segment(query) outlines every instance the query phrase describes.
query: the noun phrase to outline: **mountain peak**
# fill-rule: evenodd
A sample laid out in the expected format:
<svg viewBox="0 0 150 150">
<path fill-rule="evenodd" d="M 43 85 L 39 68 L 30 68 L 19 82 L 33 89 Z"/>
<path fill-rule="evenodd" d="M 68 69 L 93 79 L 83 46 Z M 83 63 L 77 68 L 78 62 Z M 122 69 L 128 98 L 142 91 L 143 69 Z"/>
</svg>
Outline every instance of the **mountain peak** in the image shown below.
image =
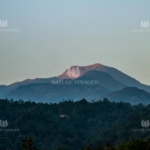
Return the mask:
<svg viewBox="0 0 150 150">
<path fill-rule="evenodd" d="M 85 66 L 81 66 L 77 65 L 70 66 L 67 68 L 80 67 L 100 67 L 105 66 L 99 63 L 94 63 L 96 64 L 93 64 Z"/>
<path fill-rule="evenodd" d="M 82 66 L 84 67 L 86 72 L 93 70 L 102 71 L 107 72 L 106 67 L 103 65 L 99 63 L 97 63 L 90 65 L 86 66 Z"/>
<path fill-rule="evenodd" d="M 99 63 L 96 63 L 94 64 L 88 66 L 103 66 L 103 65 Z"/>
<path fill-rule="evenodd" d="M 69 79 L 70 77 L 69 78 L 68 73 L 71 74 L 76 74 L 77 72 L 78 76 L 76 76 L 76 78 L 81 76 L 90 71 L 95 70 L 104 72 L 108 72 L 105 66 L 99 63 L 96 63 L 91 65 L 85 66 L 79 66 L 75 65 L 77 66 L 72 66 L 65 71 L 64 73 L 59 76 L 58 77 L 58 78 L 63 80 L 64 79 Z"/>
</svg>

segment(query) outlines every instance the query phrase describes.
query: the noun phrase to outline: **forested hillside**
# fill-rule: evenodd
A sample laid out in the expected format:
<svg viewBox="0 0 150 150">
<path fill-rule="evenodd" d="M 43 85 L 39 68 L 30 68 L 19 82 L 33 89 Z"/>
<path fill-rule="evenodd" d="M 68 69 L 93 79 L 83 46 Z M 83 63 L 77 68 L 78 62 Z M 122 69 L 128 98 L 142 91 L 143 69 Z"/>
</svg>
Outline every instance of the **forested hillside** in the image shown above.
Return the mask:
<svg viewBox="0 0 150 150">
<path fill-rule="evenodd" d="M 0 99 L 0 118 L 2 122 L 6 120 L 8 121 L 8 126 L 4 127 L 4 124 L 1 123 L 0 131 L 0 149 L 5 150 L 8 148 L 12 150 L 18 150 L 21 146 L 21 140 L 24 135 L 28 137 L 33 138 L 36 146 L 39 150 L 55 150 L 61 147 L 73 150 L 77 150 L 90 144 L 94 147 L 100 146 L 105 146 L 108 142 L 116 146 L 123 142 L 127 142 L 135 138 L 139 138 L 145 140 L 150 137 L 149 133 L 148 128 L 141 126 L 141 121 L 150 119 L 150 105 L 144 106 L 141 104 L 133 106 L 128 103 L 121 103 L 110 102 L 106 99 L 95 102 L 94 101 L 90 103 L 83 99 L 79 101 L 74 102 L 70 100 L 66 101 L 63 101 L 58 104 L 54 103 L 45 103 L 25 102 L 23 100 L 17 101 L 10 100 L 4 99 Z"/>
</svg>

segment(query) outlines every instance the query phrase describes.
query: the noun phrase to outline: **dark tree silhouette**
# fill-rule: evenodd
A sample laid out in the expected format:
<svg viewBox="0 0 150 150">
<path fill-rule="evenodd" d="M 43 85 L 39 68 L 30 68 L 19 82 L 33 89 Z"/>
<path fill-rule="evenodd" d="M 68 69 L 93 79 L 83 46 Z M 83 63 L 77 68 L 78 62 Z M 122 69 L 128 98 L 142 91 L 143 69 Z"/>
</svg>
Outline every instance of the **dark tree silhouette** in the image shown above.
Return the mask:
<svg viewBox="0 0 150 150">
<path fill-rule="evenodd" d="M 21 146 L 20 150 L 39 150 L 36 148 L 37 147 L 33 145 L 33 140 L 28 138 L 25 136 L 24 135 L 24 139 L 22 141 L 22 148 Z"/>
</svg>

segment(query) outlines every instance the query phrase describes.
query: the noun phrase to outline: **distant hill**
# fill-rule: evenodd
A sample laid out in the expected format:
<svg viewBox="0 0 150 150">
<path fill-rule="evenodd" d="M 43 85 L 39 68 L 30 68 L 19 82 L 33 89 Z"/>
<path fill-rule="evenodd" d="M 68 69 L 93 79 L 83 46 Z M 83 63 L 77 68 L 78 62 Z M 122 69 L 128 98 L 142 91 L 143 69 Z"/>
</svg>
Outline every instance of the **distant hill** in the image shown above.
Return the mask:
<svg viewBox="0 0 150 150">
<path fill-rule="evenodd" d="M 32 79 L 28 79 L 18 82 L 13 83 L 7 86 L 5 85 L 0 85 L 0 95 L 2 95 L 8 93 L 8 92 L 16 90 L 19 86 L 23 85 L 27 85 L 37 83 L 51 83 L 51 81 L 57 79 L 56 77 L 51 77 L 53 78 L 40 78 Z"/>
<path fill-rule="evenodd" d="M 144 103 L 145 104 L 150 104 L 150 93 L 147 92 L 141 89 L 139 89 L 135 87 L 127 87 L 123 89 L 112 93 L 107 96 L 107 98 L 111 101 L 116 101 L 121 102 L 119 101 L 126 102 L 130 102 L 132 104 Z"/>
<path fill-rule="evenodd" d="M 2 95 L 8 91 L 6 91 L 7 87 L 8 86 L 3 85 L 0 85 L 0 95 Z"/>
</svg>

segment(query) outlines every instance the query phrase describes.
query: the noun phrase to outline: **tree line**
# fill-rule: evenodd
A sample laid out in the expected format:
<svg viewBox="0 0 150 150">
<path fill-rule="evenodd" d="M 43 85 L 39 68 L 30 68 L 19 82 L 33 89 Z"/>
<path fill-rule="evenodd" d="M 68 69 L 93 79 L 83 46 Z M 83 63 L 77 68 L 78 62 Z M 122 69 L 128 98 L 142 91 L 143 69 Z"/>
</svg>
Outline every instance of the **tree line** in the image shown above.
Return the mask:
<svg viewBox="0 0 150 150">
<path fill-rule="evenodd" d="M 132 106 L 130 103 L 116 102 L 111 102 L 106 98 L 103 100 L 89 102 L 84 99 L 75 102 L 71 100 L 64 100 L 58 103 L 38 103 L 30 101 L 25 101 L 21 100 L 17 101 L 5 99 L 0 99 L 0 121 L 6 121 L 6 119 L 8 123 L 7 127 L 0 127 L 0 149 L 3 150 L 9 149 L 14 150 L 18 150 L 22 144 L 21 140 L 23 136 L 27 135 L 26 136 L 34 139 L 34 143 L 39 150 L 56 150 L 62 148 L 70 150 L 78 150 L 82 148 L 94 149 L 99 147 L 107 149 L 106 144 L 107 146 L 111 143 L 112 148 L 125 147 L 124 144 L 125 143 L 129 145 L 130 142 L 135 143 L 131 139 L 142 139 L 143 143 L 150 138 L 148 128 L 141 126 L 141 120 L 148 120 L 150 117 L 150 105 L 145 106 L 141 104 L 135 105 Z M 139 140 L 135 145 L 142 144 L 141 140 Z M 146 142 L 144 149 L 147 145 Z M 126 147 L 124 150 L 128 150 Z"/>
</svg>

